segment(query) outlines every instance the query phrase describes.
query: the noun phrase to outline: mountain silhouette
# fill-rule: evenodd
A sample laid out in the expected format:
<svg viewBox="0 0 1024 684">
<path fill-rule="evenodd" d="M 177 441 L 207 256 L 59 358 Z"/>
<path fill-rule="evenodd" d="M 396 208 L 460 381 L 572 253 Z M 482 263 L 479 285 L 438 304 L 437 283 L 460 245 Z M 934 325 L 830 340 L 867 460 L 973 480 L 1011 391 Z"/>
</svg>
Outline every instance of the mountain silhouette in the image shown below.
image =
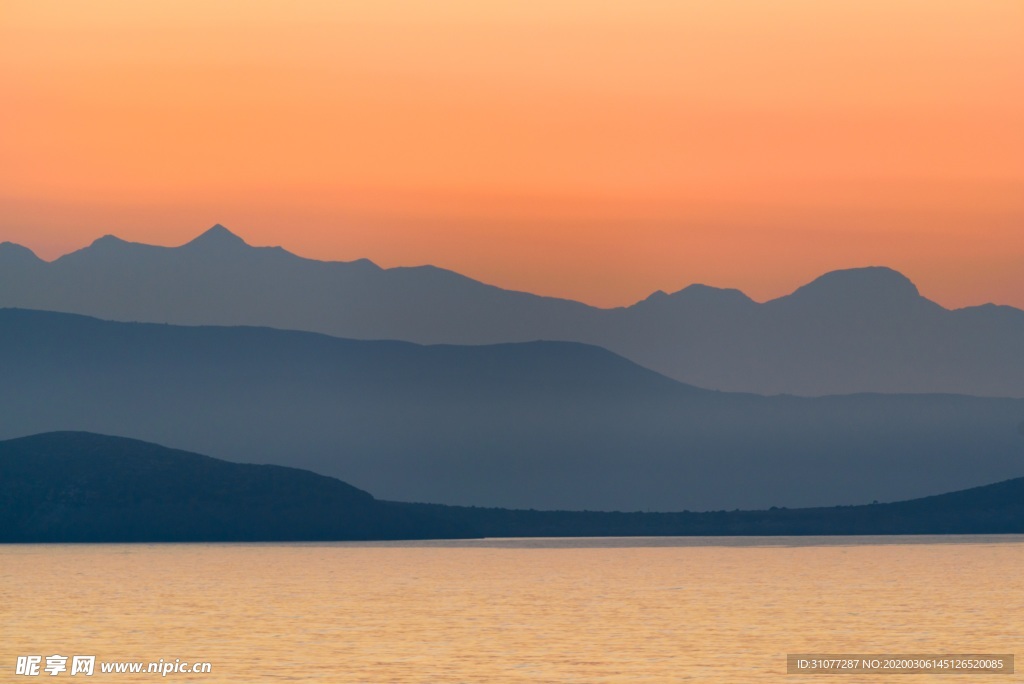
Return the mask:
<svg viewBox="0 0 1024 684">
<path fill-rule="evenodd" d="M 760 304 L 736 290 L 691 286 L 669 295 L 659 291 L 629 307 L 601 309 L 571 301 L 505 290 L 432 266 L 381 268 L 367 260 L 324 262 L 301 258 L 281 248 L 252 247 L 219 224 L 183 246 L 171 248 L 130 243 L 108 236 L 48 264 L 25 250 L 0 249 L 0 306 L 78 313 L 113 320 L 198 325 L 250 325 L 317 332 L 354 339 L 394 339 L 426 344 L 488 344 L 542 340 L 574 341 L 601 346 L 674 379 L 710 389 L 767 394 L 823 395 L 868 392 L 903 393 L 956 393 L 1024 398 L 1024 312 L 1010 307 L 982 306 L 948 310 L 922 296 L 907 278 L 891 269 L 876 267 L 830 272 L 784 297 Z"/>
<path fill-rule="evenodd" d="M 0 245 L 0 268 L 27 266 L 46 263 L 40 259 L 28 248 L 9 242 L 2 242 Z"/>
<path fill-rule="evenodd" d="M 886 504 L 826 508 L 696 513 L 607 513 L 454 507 L 381 501 L 341 481 L 290 468 L 232 463 L 135 440 L 77 432 L 59 432 L 0 441 L 0 543 L 270 541 L 573 536 L 883 534 L 975 534 L 1024 532 L 1024 478 L 922 499 Z"/>
<path fill-rule="evenodd" d="M 1024 466 L 1024 447 L 1016 429 L 1024 413 L 1024 400 L 976 398 L 950 395 L 854 395 L 809 399 L 714 392 L 678 383 L 603 349 L 578 343 L 542 342 L 478 346 L 420 345 L 402 342 L 345 340 L 312 333 L 241 327 L 196 327 L 108 322 L 76 315 L 0 309 L 0 439 L 65 429 L 121 435 L 232 460 L 299 467 L 336 477 L 389 500 L 515 508 L 667 511 L 838 505 L 915 498 L 1016 477 Z"/>
<path fill-rule="evenodd" d="M 270 465 L 237 464 L 128 439 L 76 432 L 59 432 L 0 442 L 0 542 L 298 541 L 468 537 L 469 532 L 424 510 L 413 514 L 406 509 L 377 502 L 372 496 L 341 481 L 300 470 Z"/>
<path fill-rule="evenodd" d="M 923 300 L 916 286 L 904 275 L 892 269 L 884 267 L 867 267 L 830 272 L 799 288 L 785 300 L 789 302 L 812 302 L 826 304 L 832 306 L 845 303 L 852 306 L 891 304 L 928 305 L 927 300 Z"/>
<path fill-rule="evenodd" d="M 244 240 L 220 224 L 216 224 L 212 227 L 191 241 L 183 245 L 183 249 L 194 250 L 237 250 L 248 247 Z"/>
</svg>

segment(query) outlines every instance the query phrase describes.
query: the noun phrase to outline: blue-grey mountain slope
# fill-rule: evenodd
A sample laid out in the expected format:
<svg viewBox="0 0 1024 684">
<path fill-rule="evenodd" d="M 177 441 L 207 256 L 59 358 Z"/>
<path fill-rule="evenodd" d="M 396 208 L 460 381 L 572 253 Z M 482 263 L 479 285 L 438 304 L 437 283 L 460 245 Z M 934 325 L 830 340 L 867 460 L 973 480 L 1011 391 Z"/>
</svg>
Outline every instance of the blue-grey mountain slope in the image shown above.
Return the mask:
<svg viewBox="0 0 1024 684">
<path fill-rule="evenodd" d="M 130 243 L 109 236 L 49 264 L 17 245 L 0 244 L 0 306 L 78 313 L 114 320 L 199 325 L 249 325 L 311 331 L 355 339 L 396 339 L 420 343 L 479 344 L 541 340 L 577 341 L 601 346 L 674 379 L 712 389 L 772 394 L 824 395 L 864 392 L 962 394 L 1024 397 L 1024 311 L 989 305 L 949 311 L 921 296 L 910 280 L 887 268 L 864 268 L 827 274 L 787 296 L 759 305 L 740 292 L 695 285 L 669 295 L 659 292 L 630 307 L 605 310 L 570 301 L 504 290 L 431 266 L 383 269 L 368 261 L 323 262 L 300 258 L 282 249 L 252 247 L 219 225 L 184 246 L 169 248 Z"/>
<path fill-rule="evenodd" d="M 1024 532 L 1024 477 L 928 498 L 886 504 L 808 509 L 776 509 L 759 511 L 644 513 L 532 511 L 383 502 L 338 480 L 296 469 L 232 463 L 135 440 L 78 432 L 60 432 L 0 441 L 0 543 L 53 542 L 156 542 L 346 540 L 446 537 L 552 536 L 890 534 L 983 534 Z"/>
<path fill-rule="evenodd" d="M 1016 430 L 1024 415 L 1024 401 L 944 395 L 856 395 L 812 399 L 718 393 L 680 384 L 594 346 L 555 342 L 466 347 L 339 339 L 317 334 L 254 328 L 188 327 L 107 322 L 75 315 L 0 309 L 0 439 L 65 429 L 133 437 L 230 460 L 294 466 L 337 477 L 389 500 L 522 508 L 593 510 L 704 510 L 833 505 L 909 499 L 1007 479 L 1024 473 L 1024 442 Z"/>
</svg>

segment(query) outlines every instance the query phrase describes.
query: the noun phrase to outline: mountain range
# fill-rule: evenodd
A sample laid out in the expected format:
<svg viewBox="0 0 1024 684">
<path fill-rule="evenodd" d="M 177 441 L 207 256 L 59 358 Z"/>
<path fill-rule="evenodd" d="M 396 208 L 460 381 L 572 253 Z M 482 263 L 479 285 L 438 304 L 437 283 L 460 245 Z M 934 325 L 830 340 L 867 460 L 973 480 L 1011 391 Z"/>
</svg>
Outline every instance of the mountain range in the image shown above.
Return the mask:
<svg viewBox="0 0 1024 684">
<path fill-rule="evenodd" d="M 263 465 L 236 464 L 134 440 L 84 433 L 60 432 L 0 442 L 0 543 L 56 542 L 310 541 L 486 537 L 710 535 L 904 534 L 1024 533 L 1024 478 L 912 501 L 847 507 L 696 513 L 612 513 L 540 511 L 455 507 L 381 501 L 341 481 L 300 470 Z"/>
<path fill-rule="evenodd" d="M 539 342 L 475 346 L 421 345 L 406 342 L 345 340 L 320 334 L 249 327 L 222 327 L 110 322 L 72 314 L 0 309 L 0 440 L 63 429 L 132 437 L 229 460 L 297 467 L 339 478 L 388 500 L 528 509 L 654 511 L 823 506 L 916 498 L 1017 477 L 1024 473 L 1024 443 L 1016 430 L 1024 415 L 1024 400 L 942 395 L 856 395 L 809 398 L 715 392 L 679 383 L 599 347 L 570 342 Z"/>
<path fill-rule="evenodd" d="M 418 343 L 472 345 L 553 340 L 595 344 L 681 382 L 723 391 L 814 396 L 868 392 L 893 393 L 955 393 L 981 396 L 1024 397 L 1024 311 L 1004 306 L 987 305 L 949 310 L 921 296 L 914 284 L 900 273 L 879 266 L 828 273 L 784 297 L 759 304 L 737 290 L 694 285 L 670 294 L 658 292 L 631 306 L 604 310 L 573 301 L 505 290 L 433 266 L 381 268 L 369 261 L 325 262 L 302 258 L 279 248 L 251 247 L 219 224 L 180 248 L 129 243 L 109 235 L 78 251 L 47 263 L 22 246 L 0 243 L 0 306 L 78 313 L 111 320 L 197 325 L 248 325 L 307 331 L 363 340 L 393 339 Z"/>
</svg>

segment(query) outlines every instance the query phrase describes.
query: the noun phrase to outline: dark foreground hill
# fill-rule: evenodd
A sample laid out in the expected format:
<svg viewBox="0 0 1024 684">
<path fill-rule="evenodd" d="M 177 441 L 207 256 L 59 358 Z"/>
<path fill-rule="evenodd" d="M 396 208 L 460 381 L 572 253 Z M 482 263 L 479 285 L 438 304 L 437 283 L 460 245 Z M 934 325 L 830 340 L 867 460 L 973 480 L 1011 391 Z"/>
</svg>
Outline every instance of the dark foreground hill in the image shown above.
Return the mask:
<svg viewBox="0 0 1024 684">
<path fill-rule="evenodd" d="M 1024 417 L 1024 400 L 986 399 L 947 395 L 858 395 L 810 399 L 717 393 L 677 383 L 600 348 L 573 343 L 531 343 L 468 347 L 346 340 L 316 334 L 253 328 L 223 328 L 114 323 L 74 315 L 0 309 L 0 439 L 58 430 L 75 430 L 131 437 L 230 460 L 299 467 L 342 479 L 385 499 L 459 505 L 572 510 L 704 510 L 824 506 L 910 499 L 1008 479 L 1024 470 L 1024 442 L 1016 428 Z"/>
<path fill-rule="evenodd" d="M 173 248 L 131 243 L 109 236 L 53 262 L 42 261 L 26 248 L 0 243 L 0 306 L 80 313 L 112 320 L 198 325 L 250 325 L 309 331 L 356 339 L 396 339 L 427 344 L 486 344 L 548 340 L 574 341 L 601 346 L 676 380 L 712 389 L 769 394 L 823 395 L 862 392 L 909 393 L 947 392 L 985 396 L 1024 396 L 1024 310 L 990 305 L 948 310 L 922 296 L 909 278 L 884 267 L 830 272 L 784 297 L 759 304 L 737 290 L 693 285 L 673 293 L 657 292 L 632 306 L 603 310 L 577 302 L 505 290 L 433 266 L 382 269 L 369 261 L 327 262 L 304 259 L 279 248 L 252 247 L 219 225 L 187 244 Z"/>
<path fill-rule="evenodd" d="M 51 433 L 0 442 L 0 542 L 174 542 L 197 541 L 297 541 L 546 536 L 925 534 L 1024 533 L 1024 478 L 954 493 L 898 503 L 833 508 L 697 513 L 615 513 L 526 511 L 383 502 L 340 481 L 289 468 L 231 463 L 133 440 L 82 433 Z"/>
<path fill-rule="evenodd" d="M 59 432 L 0 442 L 0 542 L 112 542 L 171 541 L 346 540 L 440 538 L 467 536 L 466 529 L 431 511 L 410 509 L 377 502 L 371 495 L 341 481 L 301 470 L 271 465 L 238 464 L 129 439 L 74 432 Z"/>
</svg>

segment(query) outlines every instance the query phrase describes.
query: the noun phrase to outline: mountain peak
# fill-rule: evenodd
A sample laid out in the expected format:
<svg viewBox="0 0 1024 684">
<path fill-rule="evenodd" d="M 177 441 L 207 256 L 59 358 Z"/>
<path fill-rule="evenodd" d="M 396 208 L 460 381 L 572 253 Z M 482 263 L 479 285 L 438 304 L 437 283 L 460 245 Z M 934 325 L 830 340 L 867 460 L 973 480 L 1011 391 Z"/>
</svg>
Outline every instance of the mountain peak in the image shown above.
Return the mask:
<svg viewBox="0 0 1024 684">
<path fill-rule="evenodd" d="M 670 294 L 660 290 L 656 291 L 637 304 L 646 305 L 656 304 L 662 307 L 666 305 L 673 306 L 686 305 L 711 306 L 754 303 L 741 290 L 714 287 L 702 284 L 693 284 Z"/>
<path fill-rule="evenodd" d="M 921 298 L 918 289 L 910 279 L 897 271 L 887 267 L 872 266 L 832 271 L 797 289 L 790 297 L 802 300 L 855 301 L 863 302 L 892 301 L 913 301 Z"/>
<path fill-rule="evenodd" d="M 36 263 L 43 261 L 30 249 L 15 243 L 9 242 L 2 242 L 0 245 L 0 262 L 13 264 Z"/>
<path fill-rule="evenodd" d="M 184 245 L 183 247 L 190 248 L 198 247 L 208 249 L 219 249 L 243 247 L 248 246 L 245 241 L 222 225 L 218 223 L 200 235 Z"/>
<path fill-rule="evenodd" d="M 112 234 L 107 234 L 93 241 L 90 246 L 122 245 L 128 243 L 126 241 Z"/>
<path fill-rule="evenodd" d="M 738 289 L 732 288 L 722 288 L 698 283 L 692 284 L 670 295 L 671 297 L 691 299 L 697 301 L 751 301 L 747 295 Z"/>
</svg>

